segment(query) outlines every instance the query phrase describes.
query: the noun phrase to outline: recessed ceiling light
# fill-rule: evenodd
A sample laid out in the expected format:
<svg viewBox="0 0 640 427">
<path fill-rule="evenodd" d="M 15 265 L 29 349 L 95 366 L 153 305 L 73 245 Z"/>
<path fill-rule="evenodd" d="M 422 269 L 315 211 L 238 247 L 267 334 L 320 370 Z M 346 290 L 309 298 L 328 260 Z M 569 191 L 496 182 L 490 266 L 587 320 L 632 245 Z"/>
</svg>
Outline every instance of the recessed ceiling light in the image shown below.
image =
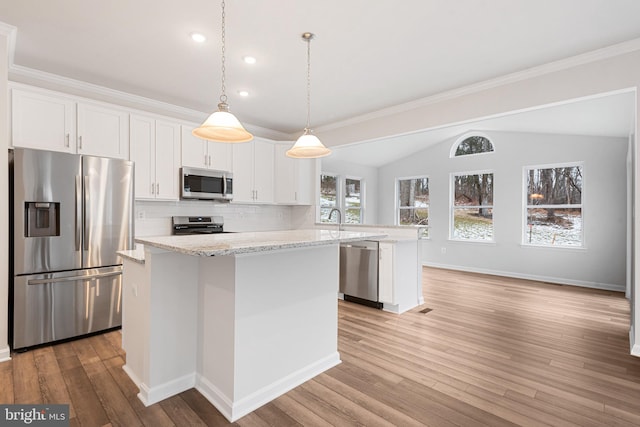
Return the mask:
<svg viewBox="0 0 640 427">
<path fill-rule="evenodd" d="M 192 33 L 191 32 L 191 36 L 192 40 L 198 43 L 202 43 L 206 41 L 206 36 L 200 33 L 194 33 L 196 32 Z"/>
<path fill-rule="evenodd" d="M 255 64 L 257 61 L 255 57 L 249 56 L 244 56 L 243 59 L 245 63 L 250 64 Z"/>
<path fill-rule="evenodd" d="M 247 97 L 249 94 L 249 92 L 245 90 L 242 90 L 238 91 L 238 94 L 242 97 Z"/>
</svg>

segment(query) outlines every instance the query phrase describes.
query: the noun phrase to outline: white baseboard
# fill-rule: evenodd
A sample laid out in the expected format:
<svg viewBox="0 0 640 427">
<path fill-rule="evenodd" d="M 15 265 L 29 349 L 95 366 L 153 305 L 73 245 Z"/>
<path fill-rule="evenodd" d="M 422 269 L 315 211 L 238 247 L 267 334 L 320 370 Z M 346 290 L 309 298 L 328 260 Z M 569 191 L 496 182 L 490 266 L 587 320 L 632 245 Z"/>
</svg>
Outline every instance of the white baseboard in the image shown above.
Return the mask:
<svg viewBox="0 0 640 427">
<path fill-rule="evenodd" d="M 142 382 L 140 379 L 133 371 L 129 366 L 125 364 L 122 368 L 125 372 L 138 388 L 139 388 Z"/>
<path fill-rule="evenodd" d="M 9 346 L 4 346 L 6 347 L 0 348 L 0 362 L 3 362 L 11 360 L 10 354 L 10 350 Z"/>
<path fill-rule="evenodd" d="M 265 404 L 273 400 L 301 384 L 329 369 L 341 363 L 339 353 L 336 352 L 328 356 L 264 387 L 251 394 L 240 399 L 234 402 L 231 398 L 223 393 L 203 376 L 198 375 L 196 389 L 218 409 L 230 422 L 234 422 Z"/>
<path fill-rule="evenodd" d="M 196 385 L 196 374 L 192 373 L 152 388 L 141 382 L 138 386 L 140 390 L 138 397 L 143 403 L 146 406 L 148 406 L 192 388 Z"/>
<path fill-rule="evenodd" d="M 576 286 L 590 288 L 613 291 L 620 292 L 625 292 L 626 286 L 611 284 L 568 279 L 537 275 L 526 274 L 503 271 L 478 268 L 464 266 L 422 262 L 423 266 L 447 269 L 461 271 L 485 274 L 544 282 L 555 284 Z"/>
<path fill-rule="evenodd" d="M 637 357 L 640 357 L 640 343 L 636 343 L 635 340 L 634 326 L 633 325 L 630 327 L 629 334 L 630 350 L 630 354 Z"/>
</svg>

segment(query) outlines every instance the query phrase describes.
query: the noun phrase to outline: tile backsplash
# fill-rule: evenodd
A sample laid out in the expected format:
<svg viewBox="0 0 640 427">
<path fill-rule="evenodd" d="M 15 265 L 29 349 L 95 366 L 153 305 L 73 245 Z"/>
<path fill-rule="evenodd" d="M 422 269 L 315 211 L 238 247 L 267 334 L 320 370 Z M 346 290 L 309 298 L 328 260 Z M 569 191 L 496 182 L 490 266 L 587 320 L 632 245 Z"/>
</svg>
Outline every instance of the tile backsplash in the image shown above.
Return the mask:
<svg viewBox="0 0 640 427">
<path fill-rule="evenodd" d="M 171 216 L 198 216 L 215 215 L 224 217 L 224 230 L 229 231 L 264 231 L 311 227 L 314 222 L 314 206 L 308 206 L 251 205 L 205 201 L 135 201 L 135 237 L 166 235 L 171 234 Z"/>
</svg>

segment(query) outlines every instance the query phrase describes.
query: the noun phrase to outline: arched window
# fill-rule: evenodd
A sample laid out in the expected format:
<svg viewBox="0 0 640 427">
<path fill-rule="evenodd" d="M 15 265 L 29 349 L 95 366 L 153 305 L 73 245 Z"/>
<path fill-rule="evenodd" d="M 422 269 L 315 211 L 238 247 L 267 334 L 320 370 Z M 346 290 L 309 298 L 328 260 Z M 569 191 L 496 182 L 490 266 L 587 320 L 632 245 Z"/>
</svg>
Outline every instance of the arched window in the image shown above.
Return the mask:
<svg viewBox="0 0 640 427">
<path fill-rule="evenodd" d="M 485 136 L 477 134 L 463 137 L 457 143 L 453 152 L 453 157 L 470 155 L 493 152 L 494 148 L 493 143 Z"/>
</svg>

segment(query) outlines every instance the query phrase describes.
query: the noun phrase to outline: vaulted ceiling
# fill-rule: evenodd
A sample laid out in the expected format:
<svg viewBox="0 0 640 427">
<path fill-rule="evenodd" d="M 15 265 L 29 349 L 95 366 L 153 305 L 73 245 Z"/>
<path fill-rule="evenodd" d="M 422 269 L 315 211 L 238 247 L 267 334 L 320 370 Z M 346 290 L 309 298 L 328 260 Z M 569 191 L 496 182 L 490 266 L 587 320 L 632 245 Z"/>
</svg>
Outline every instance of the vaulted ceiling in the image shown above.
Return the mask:
<svg viewBox="0 0 640 427">
<path fill-rule="evenodd" d="M 640 3 L 636 0 L 401 0 L 280 0 L 276 1 L 228 0 L 226 5 L 227 43 L 226 63 L 229 104 L 241 121 L 288 134 L 300 133 L 306 121 L 306 47 L 299 35 L 308 30 L 318 36 L 312 43 L 312 124 L 316 128 L 378 110 L 640 37 Z M 220 2 L 199 0 L 168 1 L 146 0 L 0 0 L 0 21 L 17 27 L 13 68 L 26 67 L 169 103 L 204 113 L 214 111 L 220 92 Z M 196 45 L 189 36 L 193 31 L 206 35 L 208 41 Z M 255 56 L 257 63 L 250 66 L 242 61 L 243 55 Z M 250 96 L 240 97 L 239 90 L 248 90 Z"/>
</svg>

